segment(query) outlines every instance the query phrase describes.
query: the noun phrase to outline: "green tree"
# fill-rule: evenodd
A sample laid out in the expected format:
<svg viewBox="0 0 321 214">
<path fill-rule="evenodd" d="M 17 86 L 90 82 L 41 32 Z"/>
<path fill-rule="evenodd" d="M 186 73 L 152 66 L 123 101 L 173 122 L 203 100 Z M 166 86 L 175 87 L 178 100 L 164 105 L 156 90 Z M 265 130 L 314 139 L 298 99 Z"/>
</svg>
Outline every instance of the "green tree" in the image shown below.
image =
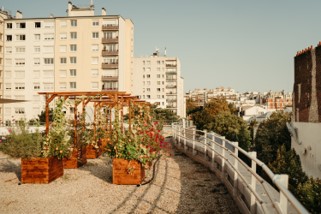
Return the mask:
<svg viewBox="0 0 321 214">
<path fill-rule="evenodd" d="M 254 148 L 258 154 L 258 158 L 266 164 L 271 162 L 275 160 L 277 155 L 277 151 L 280 146 L 284 144 L 286 151 L 289 151 L 291 147 L 291 137 L 289 132 L 286 126 L 286 122 L 290 122 L 290 114 L 283 112 L 274 112 L 270 117 L 270 118 L 263 122 L 259 125 L 254 143 L 255 144 Z"/>
<path fill-rule="evenodd" d="M 238 142 L 240 147 L 248 151 L 251 145 L 251 141 L 250 140 L 251 138 L 247 123 L 241 118 L 235 115 L 228 111 L 224 111 L 220 112 L 215 116 L 214 121 L 205 126 L 209 129 L 207 130 L 212 130 L 217 133 L 221 135 L 227 137 L 225 138 L 231 141 L 236 141 Z"/>
<path fill-rule="evenodd" d="M 320 213 L 321 209 L 321 180 L 319 179 L 309 178 L 306 182 L 298 185 L 298 188 L 296 192 L 298 198 L 301 202 L 311 213 L 315 214 Z"/>
<path fill-rule="evenodd" d="M 46 113 L 43 109 L 40 114 L 39 113 L 38 117 L 40 124 L 45 124 L 46 120 Z M 49 121 L 52 122 L 53 120 L 53 109 L 50 109 L 49 112 Z"/>
</svg>

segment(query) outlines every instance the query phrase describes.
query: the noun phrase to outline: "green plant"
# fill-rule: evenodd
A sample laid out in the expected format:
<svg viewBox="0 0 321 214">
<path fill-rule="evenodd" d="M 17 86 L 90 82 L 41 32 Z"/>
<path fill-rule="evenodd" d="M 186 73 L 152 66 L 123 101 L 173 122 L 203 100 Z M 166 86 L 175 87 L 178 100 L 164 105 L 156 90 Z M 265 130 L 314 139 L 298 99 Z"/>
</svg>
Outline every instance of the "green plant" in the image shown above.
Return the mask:
<svg viewBox="0 0 321 214">
<path fill-rule="evenodd" d="M 19 125 L 16 129 L 12 129 L 11 132 L 6 138 L 4 142 L 0 143 L 0 151 L 11 156 L 11 157 L 18 158 L 23 158 L 40 157 L 41 155 L 41 148 L 44 138 L 43 136 L 37 129 L 35 133 L 31 133 L 29 130 L 28 124 L 24 121 L 19 121 Z"/>
<path fill-rule="evenodd" d="M 61 159 L 65 157 L 69 157 L 69 156 L 71 152 L 71 143 L 68 129 L 66 120 L 65 115 L 63 111 L 64 99 L 60 99 L 56 101 L 56 106 L 53 112 L 53 121 L 50 128 L 49 132 L 44 143 L 43 142 L 42 155 L 45 157 L 49 157 L 54 156 L 58 158 L 59 159 Z"/>
<path fill-rule="evenodd" d="M 119 113 L 118 109 L 115 110 L 115 119 L 113 122 L 113 129 L 111 133 L 111 142 L 107 146 L 107 154 L 112 158 L 121 158 L 129 160 L 137 160 L 145 166 L 152 161 L 161 155 L 161 150 L 164 143 L 164 139 L 160 132 L 160 126 L 156 123 L 154 123 L 150 114 L 148 107 L 138 106 L 131 105 L 132 115 L 136 115 L 133 119 L 133 124 L 131 128 L 127 130 L 121 127 L 120 121 L 118 117 Z"/>
</svg>

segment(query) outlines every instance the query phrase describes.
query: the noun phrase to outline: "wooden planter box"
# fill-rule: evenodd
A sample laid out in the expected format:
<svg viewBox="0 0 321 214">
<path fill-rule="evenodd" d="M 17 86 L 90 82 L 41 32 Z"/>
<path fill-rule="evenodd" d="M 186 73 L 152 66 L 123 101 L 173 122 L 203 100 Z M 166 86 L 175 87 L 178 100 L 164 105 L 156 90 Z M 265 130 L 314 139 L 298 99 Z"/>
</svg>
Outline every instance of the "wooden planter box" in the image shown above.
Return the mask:
<svg viewBox="0 0 321 214">
<path fill-rule="evenodd" d="M 105 138 L 101 139 L 100 139 L 98 144 L 99 146 L 99 155 L 100 155 L 106 151 L 106 147 L 108 142 L 109 141 Z"/>
<path fill-rule="evenodd" d="M 99 150 L 100 149 L 93 148 L 95 147 L 91 145 L 87 145 L 86 148 L 86 158 L 89 159 L 94 159 L 98 157 L 100 153 Z"/>
<path fill-rule="evenodd" d="M 134 185 L 141 184 L 145 176 L 145 171 L 143 167 L 142 168 L 142 164 L 137 161 L 133 160 L 128 160 L 115 158 L 113 159 L 112 180 L 113 184 Z"/>
<path fill-rule="evenodd" d="M 74 150 L 72 154 L 69 158 L 64 158 L 63 161 L 63 168 L 66 169 L 73 169 L 78 168 L 82 166 L 87 163 L 86 152 L 86 147 L 84 147 L 80 150 Z"/>
<path fill-rule="evenodd" d="M 63 169 L 63 164 L 62 160 L 59 160 L 55 157 L 52 157 L 48 158 L 32 158 L 28 159 L 22 158 L 21 161 L 21 183 L 43 183 L 47 184 L 56 179 L 62 176 L 64 172 Z"/>
</svg>

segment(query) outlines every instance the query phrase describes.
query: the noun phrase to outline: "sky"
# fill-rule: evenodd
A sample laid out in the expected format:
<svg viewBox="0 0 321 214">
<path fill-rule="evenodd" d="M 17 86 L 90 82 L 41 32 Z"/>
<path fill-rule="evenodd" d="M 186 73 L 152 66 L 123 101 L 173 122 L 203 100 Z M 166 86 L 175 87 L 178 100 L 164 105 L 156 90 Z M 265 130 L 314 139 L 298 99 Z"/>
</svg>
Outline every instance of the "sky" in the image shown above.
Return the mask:
<svg viewBox="0 0 321 214">
<path fill-rule="evenodd" d="M 181 62 L 181 75 L 184 79 L 184 92 L 198 88 L 230 87 L 239 92 L 255 91 L 264 92 L 270 90 L 292 92 L 294 79 L 294 59 L 296 52 L 312 45 L 316 46 L 321 39 L 321 0 L 270 0 L 266 1 L 260 0 L 155 0 L 93 0 L 95 7 L 95 15 L 100 15 L 102 7 L 106 8 L 108 15 L 120 15 L 133 21 L 135 34 L 134 42 L 135 50 L 135 56 L 139 57 L 151 55 L 157 47 L 162 54 L 166 46 L 167 56 L 178 57 Z M 48 17 L 51 13 L 55 16 L 65 16 L 68 0 L 1 0 L 0 6 L 15 15 L 16 10 L 20 10 L 25 18 Z M 75 6 L 88 6 L 91 0 L 70 0 Z"/>
</svg>

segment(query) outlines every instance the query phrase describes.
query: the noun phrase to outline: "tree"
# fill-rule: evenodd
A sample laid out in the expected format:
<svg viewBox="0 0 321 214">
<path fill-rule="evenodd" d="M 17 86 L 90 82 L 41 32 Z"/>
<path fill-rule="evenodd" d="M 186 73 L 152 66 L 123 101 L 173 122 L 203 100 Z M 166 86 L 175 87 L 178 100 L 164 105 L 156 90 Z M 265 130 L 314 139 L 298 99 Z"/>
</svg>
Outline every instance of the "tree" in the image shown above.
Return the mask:
<svg viewBox="0 0 321 214">
<path fill-rule="evenodd" d="M 286 126 L 286 122 L 290 122 L 290 114 L 283 112 L 274 112 L 270 117 L 270 118 L 260 124 L 258 128 L 254 144 L 254 147 L 258 154 L 258 158 L 265 163 L 269 163 L 275 160 L 277 156 L 277 151 L 280 146 L 284 144 L 286 151 L 289 151 L 291 147 L 291 137 L 289 132 Z"/>
<path fill-rule="evenodd" d="M 151 109 L 151 113 L 155 116 L 155 120 L 162 121 L 163 123 L 170 124 L 170 123 L 178 121 L 179 117 L 172 111 L 168 109 L 157 108 L 156 106 L 152 106 Z"/>
<path fill-rule="evenodd" d="M 250 131 L 249 131 L 247 123 L 241 118 L 227 111 L 222 111 L 216 115 L 214 121 L 208 124 L 207 125 L 208 130 L 212 130 L 217 133 L 221 135 L 227 137 L 225 138 L 231 141 L 236 141 L 240 144 L 238 145 L 245 150 L 249 150 L 251 143 L 250 138 Z"/>
<path fill-rule="evenodd" d="M 309 178 L 306 183 L 300 184 L 299 183 L 298 188 L 296 192 L 297 196 L 300 201 L 311 213 L 315 214 L 320 213 L 321 207 L 321 195 L 320 197 L 321 191 L 321 180 L 317 178 L 316 179 L 312 178 Z"/>
<path fill-rule="evenodd" d="M 40 114 L 38 116 L 40 123 L 40 124 L 44 124 L 46 121 L 46 112 L 42 110 Z M 49 112 L 49 121 L 52 122 L 53 120 L 53 109 L 50 109 Z"/>
</svg>

